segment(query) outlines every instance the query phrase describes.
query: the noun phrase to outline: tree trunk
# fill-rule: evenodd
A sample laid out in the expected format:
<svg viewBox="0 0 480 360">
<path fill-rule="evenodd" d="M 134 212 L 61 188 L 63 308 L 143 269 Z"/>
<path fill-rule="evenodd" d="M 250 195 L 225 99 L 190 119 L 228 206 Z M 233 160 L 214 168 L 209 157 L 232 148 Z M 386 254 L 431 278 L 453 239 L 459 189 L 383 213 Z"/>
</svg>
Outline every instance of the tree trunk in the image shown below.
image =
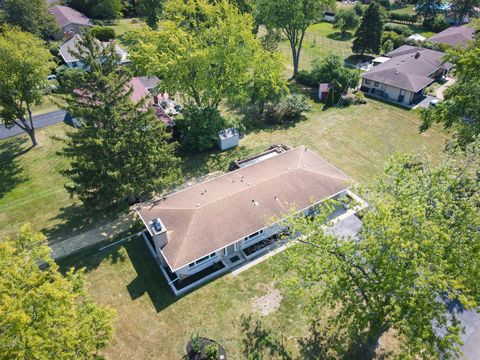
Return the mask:
<svg viewBox="0 0 480 360">
<path fill-rule="evenodd" d="M 293 74 L 291 78 L 291 79 L 295 79 L 297 77 L 299 64 L 299 52 L 298 54 L 294 46 L 292 44 L 292 49 L 293 67 Z"/>
<path fill-rule="evenodd" d="M 26 131 L 29 136 L 32 143 L 32 147 L 34 147 L 38 145 L 38 143 L 36 139 L 35 130 L 35 128 L 28 129 L 28 127 Z"/>
</svg>

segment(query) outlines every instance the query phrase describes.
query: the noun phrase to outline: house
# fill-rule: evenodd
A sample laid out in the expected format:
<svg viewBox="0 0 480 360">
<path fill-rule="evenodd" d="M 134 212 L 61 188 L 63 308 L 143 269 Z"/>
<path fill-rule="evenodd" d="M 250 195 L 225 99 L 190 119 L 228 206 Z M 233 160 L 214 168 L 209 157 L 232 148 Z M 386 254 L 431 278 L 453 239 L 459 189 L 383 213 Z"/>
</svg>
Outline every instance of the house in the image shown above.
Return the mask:
<svg viewBox="0 0 480 360">
<path fill-rule="evenodd" d="M 77 34 L 72 37 L 64 42 L 59 48 L 59 52 L 66 65 L 70 68 L 83 67 L 83 65 L 72 53 L 72 51 L 77 51 L 82 38 L 81 36 Z M 119 64 L 123 64 L 128 62 L 128 53 L 115 44 L 115 50 L 120 59 Z M 109 45 L 109 43 L 100 43 L 105 47 Z"/>
<path fill-rule="evenodd" d="M 288 229 L 281 225 L 281 221 L 272 221 L 286 216 L 293 208 L 307 215 L 314 215 L 320 203 L 326 199 L 358 198 L 349 191 L 349 178 L 343 173 L 305 147 L 301 146 L 290 150 L 273 148 L 251 162 L 243 163 L 240 168 L 177 192 L 147 204 L 142 205 L 136 210 L 145 227 L 144 237 L 147 244 L 174 293 L 179 295 L 216 276 L 271 250 L 281 233 L 287 233 Z M 332 216 L 336 217 L 346 213 L 345 207 L 341 206 Z"/>
<path fill-rule="evenodd" d="M 440 32 L 429 38 L 428 37 L 428 42 L 430 42 L 452 46 L 465 46 L 469 41 L 474 39 L 476 29 L 472 27 L 465 24 L 465 25 L 452 26 Z"/>
<path fill-rule="evenodd" d="M 172 128 L 175 124 L 174 120 L 170 117 L 162 106 L 158 102 L 158 96 L 156 95 L 155 88 L 159 81 L 158 77 L 147 77 L 144 76 L 140 77 L 133 77 L 129 84 L 132 89 L 131 98 L 134 103 L 136 103 L 145 98 L 146 100 L 145 106 L 147 107 L 153 106 L 157 116 L 168 128 Z"/>
<path fill-rule="evenodd" d="M 61 29 L 61 32 L 55 36 L 58 39 L 65 37 L 69 34 L 73 35 L 77 34 L 81 34 L 83 29 L 92 27 L 93 23 L 88 17 L 74 9 L 67 6 L 55 5 L 48 8 L 48 12 L 54 16 L 57 22 Z"/>
<path fill-rule="evenodd" d="M 420 47 L 404 45 L 383 56 L 390 59 L 380 63 L 361 75 L 362 80 L 361 89 L 367 94 L 405 105 L 410 105 L 423 98 L 426 88 L 438 78 L 446 75 L 453 66 L 451 63 L 444 63 L 442 59 L 445 53 Z"/>
</svg>

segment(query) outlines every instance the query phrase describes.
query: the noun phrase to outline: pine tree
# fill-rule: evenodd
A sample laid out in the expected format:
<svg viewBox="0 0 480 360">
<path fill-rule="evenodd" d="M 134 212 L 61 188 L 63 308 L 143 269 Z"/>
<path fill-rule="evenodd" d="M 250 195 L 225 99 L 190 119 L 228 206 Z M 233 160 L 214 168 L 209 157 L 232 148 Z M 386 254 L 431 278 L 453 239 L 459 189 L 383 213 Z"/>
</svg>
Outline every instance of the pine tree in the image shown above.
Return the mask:
<svg viewBox="0 0 480 360">
<path fill-rule="evenodd" d="M 474 17 L 476 14 L 476 8 L 480 7 L 480 0 L 453 0 L 451 6 L 451 11 L 455 16 L 455 20 L 458 22 L 462 22 L 466 18 Z"/>
<path fill-rule="evenodd" d="M 352 50 L 353 52 L 362 56 L 367 52 L 377 54 L 381 51 L 381 42 L 383 31 L 383 23 L 384 21 L 379 4 L 376 2 L 372 2 L 369 6 L 363 17 L 360 25 L 355 34 L 355 38 L 353 42 Z"/>
<path fill-rule="evenodd" d="M 166 132 L 165 126 L 156 116 L 152 110 L 148 110 L 144 101 L 134 104 L 130 99 L 131 89 L 128 85 L 131 76 L 125 67 L 117 67 L 117 59 L 113 45 L 105 46 L 94 39 L 91 34 L 87 34 L 80 44 L 78 53 L 74 54 L 85 66 L 82 78 L 68 80 L 67 88 L 73 91 L 65 110 L 82 120 L 78 130 L 69 132 L 65 142 L 66 146 L 62 152 L 71 162 L 71 167 L 63 172 L 71 182 L 65 186 L 70 194 L 78 196 L 83 203 L 89 206 L 105 208 L 125 198 L 130 202 L 136 201 L 141 195 L 164 189 L 177 181 L 180 173 L 177 159 L 174 154 L 175 144 L 168 141 L 171 135 Z"/>
</svg>

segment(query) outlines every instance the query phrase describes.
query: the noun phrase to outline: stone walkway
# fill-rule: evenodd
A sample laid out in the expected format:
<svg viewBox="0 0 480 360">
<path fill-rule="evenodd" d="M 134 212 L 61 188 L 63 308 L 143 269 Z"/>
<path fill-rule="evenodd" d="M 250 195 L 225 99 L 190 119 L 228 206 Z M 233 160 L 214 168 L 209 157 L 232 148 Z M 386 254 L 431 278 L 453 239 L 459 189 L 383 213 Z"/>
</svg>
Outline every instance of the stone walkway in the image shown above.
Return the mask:
<svg viewBox="0 0 480 360">
<path fill-rule="evenodd" d="M 436 89 L 436 97 L 441 100 L 445 99 L 444 98 L 443 94 L 446 89 L 455 83 L 455 79 L 451 78 L 448 78 L 446 83 Z"/>
</svg>

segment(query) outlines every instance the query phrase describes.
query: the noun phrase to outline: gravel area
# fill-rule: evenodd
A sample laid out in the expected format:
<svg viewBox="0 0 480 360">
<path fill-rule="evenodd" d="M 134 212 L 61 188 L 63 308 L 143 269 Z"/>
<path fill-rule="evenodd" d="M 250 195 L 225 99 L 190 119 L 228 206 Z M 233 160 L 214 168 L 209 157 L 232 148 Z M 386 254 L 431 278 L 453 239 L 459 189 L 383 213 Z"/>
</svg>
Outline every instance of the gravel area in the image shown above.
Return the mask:
<svg viewBox="0 0 480 360">
<path fill-rule="evenodd" d="M 261 297 L 257 297 L 252 300 L 252 308 L 257 311 L 263 316 L 265 316 L 274 312 L 279 308 L 283 297 L 280 291 L 276 289 Z"/>
</svg>

